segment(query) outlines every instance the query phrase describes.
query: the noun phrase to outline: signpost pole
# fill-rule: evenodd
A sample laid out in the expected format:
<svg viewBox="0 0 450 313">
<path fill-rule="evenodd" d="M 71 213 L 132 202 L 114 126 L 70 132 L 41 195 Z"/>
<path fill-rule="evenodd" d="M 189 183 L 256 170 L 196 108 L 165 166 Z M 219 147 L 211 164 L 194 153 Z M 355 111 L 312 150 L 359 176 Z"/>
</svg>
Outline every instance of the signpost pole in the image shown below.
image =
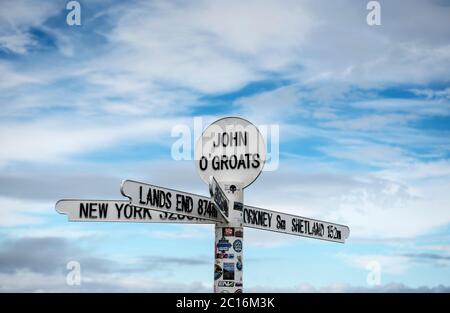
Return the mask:
<svg viewBox="0 0 450 313">
<path fill-rule="evenodd" d="M 243 192 L 243 188 L 236 184 L 220 183 L 229 201 L 229 223 L 216 223 L 215 228 L 215 246 L 214 293 L 242 293 L 243 283 Z"/>
</svg>

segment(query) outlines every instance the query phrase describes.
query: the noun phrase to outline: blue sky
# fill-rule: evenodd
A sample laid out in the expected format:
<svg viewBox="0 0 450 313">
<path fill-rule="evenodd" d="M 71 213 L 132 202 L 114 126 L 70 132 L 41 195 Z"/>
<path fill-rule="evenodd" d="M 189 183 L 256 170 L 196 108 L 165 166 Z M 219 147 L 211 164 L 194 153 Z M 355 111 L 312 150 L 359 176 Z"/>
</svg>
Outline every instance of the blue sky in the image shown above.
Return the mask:
<svg viewBox="0 0 450 313">
<path fill-rule="evenodd" d="M 56 201 L 63 198 L 120 199 L 120 180 L 132 179 L 206 195 L 207 187 L 196 174 L 193 160 L 174 160 L 170 150 L 179 137 L 171 135 L 175 127 L 189 128 L 194 142 L 194 118 L 201 120 L 203 129 L 214 120 L 229 115 L 244 117 L 260 127 L 279 127 L 279 167 L 265 172 L 244 192 L 247 204 L 349 225 L 351 233 L 347 244 L 343 245 L 254 230 L 245 230 L 245 290 L 250 291 L 449 291 L 450 281 L 450 1 L 381 1 L 381 26 L 366 25 L 367 1 L 122 1 L 81 1 L 81 26 L 69 26 L 66 22 L 66 1 L 1 1 L 0 6 L 0 255 L 0 291 L 212 291 L 214 226 L 196 225 L 70 223 L 53 209 Z M 83 273 L 81 286 L 66 285 L 67 261 L 79 261 Z M 380 285 L 372 286 L 366 281 L 374 263 L 380 268 Z"/>
</svg>

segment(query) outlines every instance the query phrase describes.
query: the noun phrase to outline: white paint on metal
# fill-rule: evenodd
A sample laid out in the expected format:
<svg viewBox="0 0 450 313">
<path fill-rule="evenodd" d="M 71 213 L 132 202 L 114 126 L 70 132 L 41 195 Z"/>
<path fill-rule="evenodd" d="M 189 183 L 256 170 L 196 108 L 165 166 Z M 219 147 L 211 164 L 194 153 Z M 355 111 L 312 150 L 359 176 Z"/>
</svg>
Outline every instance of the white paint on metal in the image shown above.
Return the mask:
<svg viewBox="0 0 450 313">
<path fill-rule="evenodd" d="M 208 185 L 211 176 L 215 177 L 220 183 L 229 182 L 239 183 L 244 188 L 251 184 L 259 175 L 263 168 L 266 158 L 266 148 L 264 140 L 257 127 L 248 121 L 244 119 L 236 117 L 227 117 L 216 121 L 207 127 L 197 142 L 195 149 L 195 160 L 198 173 L 203 181 Z"/>
<path fill-rule="evenodd" d="M 128 200 L 94 200 L 72 199 L 59 200 L 56 204 L 56 212 L 67 215 L 69 221 L 114 222 L 135 222 L 158 223 L 184 223 L 207 224 L 214 224 L 214 221 L 197 218 L 179 214 L 152 210 L 138 207 L 131 205 Z"/>
<path fill-rule="evenodd" d="M 130 180 L 123 180 L 120 192 L 130 200 L 80 200 L 70 199 L 57 201 L 56 210 L 60 213 L 68 215 L 69 221 L 155 222 L 215 224 L 214 285 L 214 292 L 240 293 L 243 289 L 243 239 L 244 227 L 248 227 L 310 238 L 343 243 L 349 236 L 350 231 L 347 226 L 244 205 L 243 200 L 243 190 L 260 175 L 266 159 L 266 147 L 262 136 L 256 126 L 244 119 L 235 117 L 228 117 L 219 120 L 207 127 L 197 142 L 195 150 L 195 157 L 197 170 L 202 180 L 209 185 L 211 198 Z"/>
<path fill-rule="evenodd" d="M 244 226 L 259 229 L 266 230 L 288 234 L 311 238 L 344 243 L 349 236 L 350 231 L 348 226 L 318 220 L 269 210 L 250 206 L 244 206 L 243 222 Z"/>
<path fill-rule="evenodd" d="M 223 219 L 209 198 L 193 194 L 170 189 L 148 184 L 130 180 L 123 180 L 121 187 L 121 193 L 130 199 L 130 204 L 139 207 L 170 213 L 186 215 L 186 216 L 211 220 L 215 222 L 222 222 Z"/>
</svg>

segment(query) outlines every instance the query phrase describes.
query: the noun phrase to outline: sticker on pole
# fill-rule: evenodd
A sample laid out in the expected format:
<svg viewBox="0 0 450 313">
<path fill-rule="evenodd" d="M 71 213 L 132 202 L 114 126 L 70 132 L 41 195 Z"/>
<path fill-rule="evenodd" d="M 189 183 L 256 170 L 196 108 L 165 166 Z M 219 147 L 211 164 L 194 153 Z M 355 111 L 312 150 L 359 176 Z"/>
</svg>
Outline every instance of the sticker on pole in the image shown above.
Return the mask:
<svg viewBox="0 0 450 313">
<path fill-rule="evenodd" d="M 196 143 L 195 152 L 195 159 L 197 170 L 200 176 L 205 183 L 209 184 L 211 176 L 215 177 L 217 181 L 238 183 L 244 188 L 251 184 L 259 175 L 263 168 L 266 158 L 266 149 L 264 139 L 256 126 L 244 119 L 236 117 L 227 117 L 216 121 L 206 128 L 202 135 Z"/>
</svg>

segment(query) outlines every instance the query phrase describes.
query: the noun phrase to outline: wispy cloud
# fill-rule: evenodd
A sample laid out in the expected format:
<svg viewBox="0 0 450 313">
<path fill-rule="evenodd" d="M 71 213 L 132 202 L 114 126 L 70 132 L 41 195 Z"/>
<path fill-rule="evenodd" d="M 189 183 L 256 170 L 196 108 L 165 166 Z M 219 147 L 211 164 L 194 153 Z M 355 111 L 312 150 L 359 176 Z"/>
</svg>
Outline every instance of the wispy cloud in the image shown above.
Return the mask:
<svg viewBox="0 0 450 313">
<path fill-rule="evenodd" d="M 9 227 L 21 225 L 31 225 L 40 224 L 44 222 L 45 218 L 42 213 L 47 212 L 49 207 L 49 203 L 42 202 L 30 201 L 8 197 L 0 197 L 0 225 L 4 227 L 8 226 Z"/>
<path fill-rule="evenodd" d="M 21 54 L 25 54 L 31 48 L 39 43 L 37 39 L 33 38 L 29 31 L 33 27 L 37 27 L 41 25 L 50 17 L 58 12 L 61 8 L 62 2 L 54 1 L 43 1 L 37 6 L 28 1 L 20 0 L 6 0 L 2 2 L 2 9 L 0 13 L 0 49 L 9 52 Z"/>
<path fill-rule="evenodd" d="M 300 293 L 446 293 L 450 292 L 450 287 L 442 285 L 431 287 L 426 286 L 415 288 L 409 287 L 401 283 L 393 283 L 370 287 L 354 286 L 347 284 L 341 284 L 337 283 L 318 288 L 306 283 L 302 283 L 294 287 L 288 288 L 274 288 L 267 286 L 255 286 L 248 289 L 249 292 L 277 292 Z"/>
<path fill-rule="evenodd" d="M 377 262 L 380 266 L 380 270 L 384 273 L 396 274 L 397 275 L 405 273 L 410 265 L 409 257 L 405 256 L 395 255 L 365 255 L 345 254 L 341 254 L 337 256 L 348 264 L 357 268 L 366 270 L 370 269 L 367 267 L 374 262 Z"/>
<path fill-rule="evenodd" d="M 106 148 L 128 139 L 132 139 L 136 142 L 164 142 L 161 138 L 162 134 L 168 135 L 172 126 L 183 121 L 179 119 L 162 119 L 150 118 L 131 123 L 127 123 L 119 119 L 105 121 L 101 118 L 89 119 L 73 118 L 70 123 L 57 118 L 49 118 L 30 123 L 16 122 L 4 122 L 0 127 L 0 143 L 4 148 L 0 154 L 0 165 L 5 164 L 10 161 L 28 161 L 32 162 L 45 161 L 60 161 L 73 156 Z"/>
</svg>

